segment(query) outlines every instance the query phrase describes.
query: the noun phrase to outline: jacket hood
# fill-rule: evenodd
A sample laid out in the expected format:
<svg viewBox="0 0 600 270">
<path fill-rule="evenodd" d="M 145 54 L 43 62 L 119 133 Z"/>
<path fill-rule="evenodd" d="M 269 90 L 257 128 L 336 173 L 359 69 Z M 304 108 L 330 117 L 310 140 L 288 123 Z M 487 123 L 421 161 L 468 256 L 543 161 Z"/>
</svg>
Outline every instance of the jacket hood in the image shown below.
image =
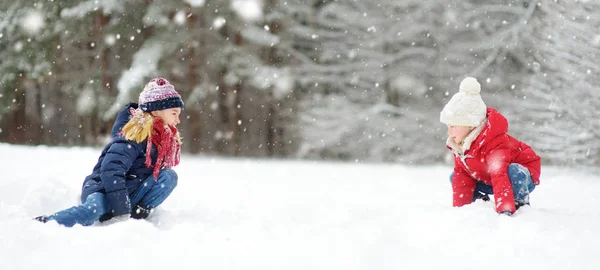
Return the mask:
<svg viewBox="0 0 600 270">
<path fill-rule="evenodd" d="M 508 132 L 508 122 L 506 118 L 496 110 L 492 108 L 487 108 L 487 126 L 484 132 L 487 132 L 487 136 L 491 139 Z"/>
<path fill-rule="evenodd" d="M 127 123 L 130 119 L 131 117 L 130 108 L 137 109 L 139 104 L 135 103 L 131 102 L 131 103 L 126 104 L 123 109 L 119 112 L 116 118 L 111 131 L 111 137 L 115 137 L 116 136 L 120 133 L 122 129 Z"/>
</svg>

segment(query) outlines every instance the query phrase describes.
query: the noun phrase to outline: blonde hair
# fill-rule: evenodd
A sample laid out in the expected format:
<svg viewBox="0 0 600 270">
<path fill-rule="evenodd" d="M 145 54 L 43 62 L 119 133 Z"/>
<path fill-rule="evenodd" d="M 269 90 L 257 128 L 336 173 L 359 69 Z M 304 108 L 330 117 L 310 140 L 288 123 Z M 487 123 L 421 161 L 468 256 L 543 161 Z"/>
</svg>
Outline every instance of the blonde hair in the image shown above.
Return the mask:
<svg viewBox="0 0 600 270">
<path fill-rule="evenodd" d="M 154 116 L 148 112 L 144 112 L 140 110 L 135 110 L 134 114 L 127 124 L 122 128 L 122 132 L 126 139 L 134 141 L 138 143 L 142 142 L 147 139 L 150 135 L 153 129 L 153 122 Z"/>
</svg>

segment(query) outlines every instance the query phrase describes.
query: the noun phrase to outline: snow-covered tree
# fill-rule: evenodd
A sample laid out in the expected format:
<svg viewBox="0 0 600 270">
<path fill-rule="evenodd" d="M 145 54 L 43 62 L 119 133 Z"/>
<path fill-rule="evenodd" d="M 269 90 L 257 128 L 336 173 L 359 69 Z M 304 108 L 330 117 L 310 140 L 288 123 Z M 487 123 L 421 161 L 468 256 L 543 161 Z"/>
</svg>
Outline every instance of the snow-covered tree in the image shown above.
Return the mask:
<svg viewBox="0 0 600 270">
<path fill-rule="evenodd" d="M 470 46 L 462 46 L 486 58 L 470 73 L 484 80 L 484 89 L 482 94 L 489 106 L 497 106 L 507 115 L 510 125 L 509 132 L 529 144 L 540 153 L 546 163 L 573 165 L 597 165 L 599 161 L 598 140 L 598 125 L 593 121 L 598 115 L 596 108 L 600 97 L 597 90 L 600 80 L 594 74 L 598 71 L 595 64 L 600 56 L 599 39 L 596 35 L 592 35 L 600 25 L 600 18 L 594 12 L 600 5 L 594 1 L 575 1 L 533 0 L 531 1 L 473 1 L 472 5 L 467 4 L 454 6 L 461 9 L 460 14 L 470 14 L 462 17 L 470 27 L 475 27 L 478 42 Z"/>
<path fill-rule="evenodd" d="M 62 0 L 35 2 L 18 0 L 0 2 L 0 140 L 21 143 L 72 144 L 98 144 L 112 124 L 112 119 L 124 103 L 136 99 L 145 82 L 155 76 L 166 76 L 182 95 L 186 104 L 181 130 L 187 151 L 247 156 L 291 156 L 353 160 L 403 162 L 428 162 L 445 160 L 445 127 L 439 121 L 439 111 L 457 90 L 460 80 L 466 76 L 476 76 L 482 84 L 482 95 L 487 105 L 497 108 L 509 118 L 509 132 L 533 146 L 548 163 L 589 165 L 598 163 L 598 100 L 596 68 L 600 39 L 595 33 L 600 24 L 600 18 L 594 13 L 600 6 L 594 1 L 517 0 L 392 0 L 370 1 L 346 0 L 168 0 L 147 1 L 129 0 L 84 1 Z"/>
<path fill-rule="evenodd" d="M 38 2 L 17 1 L 10 4 L 3 2 L 3 24 L 1 34 L 10 38 L 0 39 L 0 46 L 16 50 L 3 50 L 1 89 L 6 93 L 26 93 L 15 95 L 15 105 L 7 108 L 15 108 L 17 112 L 7 112 L 6 117 L 11 118 L 18 117 L 13 121 L 3 121 L 5 126 L 21 126 L 24 134 L 19 136 L 15 131 L 7 140 L 16 142 L 45 143 L 49 144 L 68 143 L 98 144 L 110 128 L 112 122 L 101 119 L 101 113 L 109 107 L 113 95 L 115 71 L 127 61 L 126 56 L 136 44 L 135 37 L 140 35 L 141 25 L 136 25 L 140 1 L 60 1 Z M 19 100 L 22 95 L 25 101 Z M 23 109 L 26 113 L 18 113 Z"/>
<path fill-rule="evenodd" d="M 0 121 L 13 128 L 0 129 L 0 138 L 8 142 L 29 143 L 39 143 L 43 138 L 37 133 L 26 132 L 30 129 L 38 129 L 46 123 L 45 113 L 43 109 L 48 93 L 43 92 L 43 85 L 52 75 L 55 64 L 52 59 L 56 56 L 60 30 L 53 26 L 59 19 L 56 14 L 60 7 L 57 3 L 32 3 L 28 1 L 2 1 L 0 5 L 0 64 Z"/>
<path fill-rule="evenodd" d="M 587 1 L 566 2 L 497 0 L 493 1 L 383 1 L 371 2 L 347 0 L 343 1 L 312 1 L 307 9 L 303 1 L 293 2 L 289 9 L 295 20 L 295 48 L 306 57 L 297 57 L 303 64 L 294 70 L 306 94 L 299 116 L 299 129 L 305 139 L 300 151 L 301 156 L 375 160 L 428 161 L 443 159 L 445 128 L 438 122 L 439 110 L 457 90 L 459 81 L 466 76 L 476 76 L 482 84 L 482 96 L 489 106 L 496 107 L 507 115 L 511 124 L 510 133 L 524 140 L 553 161 L 587 159 L 588 163 L 595 162 L 596 149 L 594 124 L 577 119 L 593 119 L 597 112 L 593 110 L 574 110 L 580 99 L 592 108 L 596 99 L 594 68 L 591 64 L 597 57 L 596 37 L 588 34 L 598 27 L 593 13 L 597 4 Z M 577 130 L 576 135 L 562 130 Z"/>
<path fill-rule="evenodd" d="M 298 21 L 293 29 L 296 49 L 304 54 L 311 62 L 298 58 L 304 63 L 293 70 L 307 95 L 299 116 L 298 130 L 305 139 L 299 155 L 336 158 L 378 160 L 393 160 L 402 155 L 413 156 L 407 160 L 415 160 L 427 155 L 420 150 L 418 156 L 416 151 L 420 143 L 410 138 L 422 137 L 433 130 L 425 112 L 431 111 L 428 99 L 431 85 L 429 73 L 423 72 L 434 67 L 436 52 L 434 47 L 435 41 L 431 36 L 432 24 L 422 16 L 424 10 L 428 8 L 427 4 L 397 1 L 314 1 L 312 9 L 302 9 L 292 5 L 288 9 Z M 417 106 L 408 106 L 418 100 L 424 103 Z"/>
<path fill-rule="evenodd" d="M 276 31 L 281 31 L 278 21 L 282 20 L 277 14 L 277 1 L 247 1 L 229 0 L 207 1 L 183 1 L 163 0 L 151 2 L 147 7 L 143 19 L 143 29 L 151 29 L 152 35 L 146 39 L 133 56 L 132 62 L 121 75 L 117 84 L 118 94 L 117 101 L 105 115 L 105 119 L 112 118 L 122 104 L 133 97 L 148 78 L 158 75 L 167 76 L 184 97 L 187 118 L 182 125 L 184 141 L 191 152 L 213 152 L 234 155 L 274 155 L 273 146 L 280 145 L 283 140 L 281 124 L 277 117 L 286 106 L 281 107 L 291 90 L 289 70 L 284 67 L 275 47 L 279 41 Z"/>
<path fill-rule="evenodd" d="M 511 30 L 504 27 L 503 21 L 517 19 L 525 10 L 522 6 L 512 7 L 504 1 L 453 1 L 441 3 L 437 1 L 313 1 L 314 9 L 289 7 L 297 22 L 293 30 L 297 39 L 296 46 L 310 60 L 294 70 L 307 94 L 300 116 L 300 130 L 306 139 L 300 156 L 329 156 L 355 159 L 418 162 L 439 160 L 443 159 L 445 128 L 439 122 L 439 111 L 448 98 L 457 91 L 460 80 L 466 76 L 479 76 L 485 81 L 507 74 L 492 61 L 500 53 L 510 37 Z M 518 14 L 504 12 L 512 9 L 518 10 Z M 500 87 L 493 84 L 486 87 Z"/>
<path fill-rule="evenodd" d="M 564 165 L 598 165 L 600 161 L 599 141 L 600 137 L 600 122 L 596 121 L 600 115 L 598 108 L 600 104 L 600 79 L 597 63 L 600 58 L 600 36 L 596 33 L 600 25 L 600 16 L 596 13 L 600 6 L 597 1 L 529 1 L 530 8 L 534 9 L 533 16 L 525 23 L 528 31 L 522 38 L 515 55 L 527 69 L 529 74 L 516 91 L 520 99 L 515 114 L 524 124 L 518 134 L 526 138 L 533 146 L 543 152 L 547 162 Z"/>
</svg>

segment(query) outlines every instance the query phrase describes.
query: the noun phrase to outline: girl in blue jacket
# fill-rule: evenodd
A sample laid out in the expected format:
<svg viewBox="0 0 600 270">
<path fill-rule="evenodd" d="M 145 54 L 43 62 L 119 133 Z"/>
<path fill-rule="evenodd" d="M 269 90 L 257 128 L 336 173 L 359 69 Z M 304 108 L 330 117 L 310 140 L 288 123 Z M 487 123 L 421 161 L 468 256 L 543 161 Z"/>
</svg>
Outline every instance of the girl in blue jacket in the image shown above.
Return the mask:
<svg viewBox="0 0 600 270">
<path fill-rule="evenodd" d="M 177 185 L 177 174 L 170 168 L 178 165 L 180 158 L 180 149 L 181 141 L 176 125 L 180 123 L 179 116 L 184 105 L 181 97 L 167 80 L 162 78 L 154 78 L 146 85 L 139 97 L 139 104 L 130 103 L 119 113 L 111 132 L 111 141 L 105 146 L 91 175 L 87 176 L 83 183 L 81 198 L 82 204 L 63 210 L 51 215 L 36 217 L 36 220 L 43 222 L 54 221 L 68 227 L 78 224 L 89 226 L 98 220 L 105 221 L 114 217 L 142 219 L 147 218 L 152 211 L 166 199 Z"/>
</svg>

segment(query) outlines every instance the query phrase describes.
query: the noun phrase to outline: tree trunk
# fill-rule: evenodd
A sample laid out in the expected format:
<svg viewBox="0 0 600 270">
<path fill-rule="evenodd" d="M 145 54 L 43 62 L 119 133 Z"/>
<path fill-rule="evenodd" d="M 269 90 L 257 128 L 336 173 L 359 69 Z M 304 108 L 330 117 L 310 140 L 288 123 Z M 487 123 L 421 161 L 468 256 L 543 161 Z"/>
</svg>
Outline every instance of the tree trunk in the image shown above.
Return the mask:
<svg viewBox="0 0 600 270">
<path fill-rule="evenodd" d="M 279 157 L 283 155 L 283 146 L 281 142 L 282 140 L 284 131 L 280 123 L 279 115 L 280 115 L 279 101 L 275 98 L 274 94 L 275 88 L 272 86 L 266 97 L 268 107 L 265 124 L 266 124 L 266 141 L 267 156 L 272 157 L 276 156 Z M 262 48 L 263 61 L 266 65 L 273 66 L 280 66 L 283 61 L 277 54 L 277 48 L 273 46 Z M 269 31 L 276 36 L 281 31 L 280 22 L 273 20 L 268 23 Z M 275 9 L 277 0 L 268 0 L 265 5 L 265 13 L 269 12 L 270 14 Z"/>
<path fill-rule="evenodd" d="M 202 118 L 202 102 L 201 100 L 196 104 L 187 104 L 189 118 L 187 122 L 188 134 L 192 137 L 188 140 L 189 146 L 185 147 L 192 153 L 197 153 L 201 152 L 202 126 L 201 122 Z M 199 75 L 199 67 L 198 63 L 204 63 L 204 57 L 203 52 L 197 51 L 195 46 L 191 45 L 190 44 L 188 52 L 188 74 L 186 77 L 189 83 L 188 86 L 189 96 L 194 94 L 195 88 L 199 86 L 202 82 L 201 78 Z M 202 20 L 198 19 L 198 16 L 192 14 L 191 8 L 190 4 L 186 4 L 188 17 L 187 23 L 188 29 L 202 29 L 204 26 Z M 204 39 L 200 38 L 198 42 L 202 43 Z"/>
</svg>

